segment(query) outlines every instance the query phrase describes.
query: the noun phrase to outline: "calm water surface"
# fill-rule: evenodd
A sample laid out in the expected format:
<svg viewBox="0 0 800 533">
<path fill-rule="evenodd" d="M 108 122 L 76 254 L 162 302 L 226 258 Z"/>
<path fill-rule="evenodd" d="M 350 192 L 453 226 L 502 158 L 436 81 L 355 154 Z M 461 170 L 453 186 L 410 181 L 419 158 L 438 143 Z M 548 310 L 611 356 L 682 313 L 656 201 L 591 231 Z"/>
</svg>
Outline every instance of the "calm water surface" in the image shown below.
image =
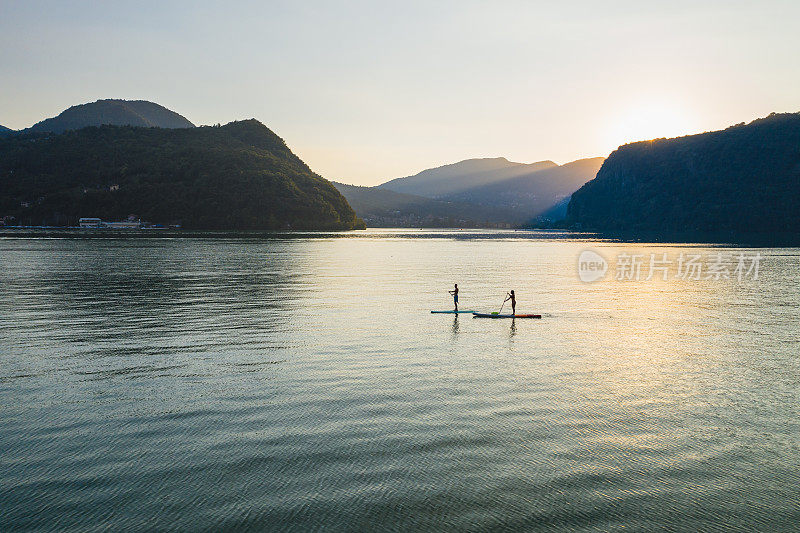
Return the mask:
<svg viewBox="0 0 800 533">
<path fill-rule="evenodd" d="M 581 250 L 594 249 L 610 260 L 622 253 L 739 253 L 735 248 L 602 242 L 510 232 L 373 232 L 291 239 L 1 239 L 0 252 L 0 530 L 274 530 L 278 531 L 543 530 L 800 531 L 800 254 L 798 248 L 746 250 L 764 255 L 758 280 L 656 281 L 578 281 L 576 262 Z M 517 290 L 519 312 L 543 313 L 543 320 L 485 320 L 428 313 L 452 305 L 446 292 L 459 282 L 462 308 L 497 311 L 507 289 Z"/>
</svg>

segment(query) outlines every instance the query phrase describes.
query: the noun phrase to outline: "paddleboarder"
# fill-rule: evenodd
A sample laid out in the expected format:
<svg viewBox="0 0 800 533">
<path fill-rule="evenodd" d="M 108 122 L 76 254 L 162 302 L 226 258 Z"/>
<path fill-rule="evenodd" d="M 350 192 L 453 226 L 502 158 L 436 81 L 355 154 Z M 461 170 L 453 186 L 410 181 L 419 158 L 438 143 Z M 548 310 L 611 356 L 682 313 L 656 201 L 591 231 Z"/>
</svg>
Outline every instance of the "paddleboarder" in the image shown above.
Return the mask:
<svg viewBox="0 0 800 533">
<path fill-rule="evenodd" d="M 454 300 L 455 311 L 457 314 L 458 310 L 458 294 L 459 290 L 457 284 L 454 284 L 454 290 L 447 292 L 453 296 Z"/>
<path fill-rule="evenodd" d="M 510 300 L 511 300 L 512 311 L 512 315 L 516 315 L 515 308 L 516 305 L 515 294 L 514 290 L 511 290 L 507 295 L 506 300 L 505 298 L 504 302 Z"/>
</svg>

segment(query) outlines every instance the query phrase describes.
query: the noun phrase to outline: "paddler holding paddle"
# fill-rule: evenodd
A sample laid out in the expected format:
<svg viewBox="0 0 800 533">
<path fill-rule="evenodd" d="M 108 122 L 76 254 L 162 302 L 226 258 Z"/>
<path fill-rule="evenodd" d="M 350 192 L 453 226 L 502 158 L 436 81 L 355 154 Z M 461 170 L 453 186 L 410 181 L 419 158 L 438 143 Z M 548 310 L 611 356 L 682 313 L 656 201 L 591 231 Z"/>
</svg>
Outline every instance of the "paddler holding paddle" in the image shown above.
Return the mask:
<svg viewBox="0 0 800 533">
<path fill-rule="evenodd" d="M 503 303 L 505 303 L 505 301 L 511 300 L 512 310 L 512 315 L 516 315 L 515 308 L 516 305 L 515 294 L 514 290 L 511 290 L 507 295 L 507 296 Z"/>
<path fill-rule="evenodd" d="M 459 290 L 457 284 L 454 284 L 454 290 L 447 292 L 453 296 L 454 300 L 455 311 L 457 314 L 458 310 L 458 294 Z"/>
</svg>

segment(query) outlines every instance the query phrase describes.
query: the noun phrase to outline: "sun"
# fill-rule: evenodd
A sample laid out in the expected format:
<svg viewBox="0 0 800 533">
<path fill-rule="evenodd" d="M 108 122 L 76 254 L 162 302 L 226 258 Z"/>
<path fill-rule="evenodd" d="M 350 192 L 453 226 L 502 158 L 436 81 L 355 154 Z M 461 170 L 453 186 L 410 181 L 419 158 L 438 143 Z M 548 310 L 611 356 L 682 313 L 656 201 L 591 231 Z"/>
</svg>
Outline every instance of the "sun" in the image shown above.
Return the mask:
<svg viewBox="0 0 800 533">
<path fill-rule="evenodd" d="M 613 117 L 607 133 L 607 143 L 612 150 L 623 144 L 650 139 L 681 136 L 697 132 L 693 118 L 684 108 L 678 105 L 662 102 L 645 102 L 628 108 Z"/>
</svg>

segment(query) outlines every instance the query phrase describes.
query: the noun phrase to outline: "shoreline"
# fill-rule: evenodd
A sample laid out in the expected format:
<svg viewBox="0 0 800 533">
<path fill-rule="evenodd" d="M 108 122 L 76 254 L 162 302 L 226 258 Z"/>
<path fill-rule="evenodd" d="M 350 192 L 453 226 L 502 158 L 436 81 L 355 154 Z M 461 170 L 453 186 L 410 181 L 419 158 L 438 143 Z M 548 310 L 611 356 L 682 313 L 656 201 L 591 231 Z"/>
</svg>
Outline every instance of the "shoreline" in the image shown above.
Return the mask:
<svg viewBox="0 0 800 533">
<path fill-rule="evenodd" d="M 375 227 L 362 230 L 195 230 L 164 228 L 149 228 L 127 229 L 29 226 L 25 227 L 0 227 L 0 239 L 32 239 L 36 238 L 69 239 L 145 239 L 157 238 L 178 239 L 188 238 L 211 239 L 221 238 L 232 239 L 268 239 L 321 238 L 375 238 L 404 235 L 420 238 L 455 238 L 481 235 L 487 238 L 497 235 L 509 238 L 538 240 L 543 239 L 561 240 L 565 239 L 625 243 L 737 246 L 752 248 L 765 247 L 800 247 L 800 234 L 778 233 L 771 234 L 755 233 L 741 234 L 726 232 L 596 232 L 549 228 L 543 229 L 528 228 L 510 229 L 465 228 L 393 228 Z"/>
</svg>

